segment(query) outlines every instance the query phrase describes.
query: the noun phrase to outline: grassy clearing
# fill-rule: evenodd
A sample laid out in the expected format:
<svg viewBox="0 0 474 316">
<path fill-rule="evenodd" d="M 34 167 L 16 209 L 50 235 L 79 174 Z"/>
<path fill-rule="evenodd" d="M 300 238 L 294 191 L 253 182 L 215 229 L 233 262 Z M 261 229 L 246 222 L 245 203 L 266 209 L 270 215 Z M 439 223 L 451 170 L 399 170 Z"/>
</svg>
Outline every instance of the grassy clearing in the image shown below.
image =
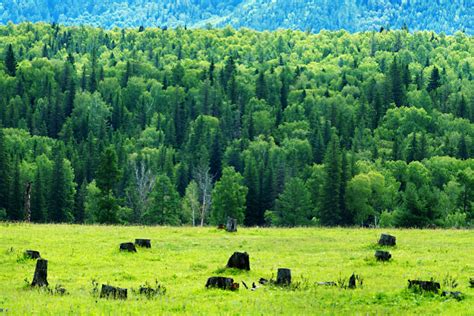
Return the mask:
<svg viewBox="0 0 474 316">
<path fill-rule="evenodd" d="M 398 245 L 390 250 L 393 256 L 392 262 L 378 263 L 373 257 L 380 230 L 356 229 L 263 229 L 259 228 L 239 229 L 238 233 L 231 234 L 212 228 L 133 227 L 52 225 L 0 224 L 0 308 L 8 308 L 8 314 L 168 314 L 172 313 L 205 314 L 291 314 L 295 315 L 318 314 L 429 314 L 474 315 L 474 290 L 468 287 L 469 277 L 474 277 L 474 232 L 466 230 L 390 230 L 397 238 Z M 231 276 L 238 282 L 243 281 L 250 284 L 262 277 L 271 278 L 279 267 L 291 268 L 294 281 L 301 281 L 304 286 L 297 290 L 291 290 L 263 287 L 251 292 L 242 288 L 236 292 L 204 289 L 207 278 L 214 275 Z M 121 287 L 136 288 L 147 281 L 152 284 L 157 280 L 168 289 L 165 296 L 150 300 L 130 292 L 128 301 L 116 301 L 96 298 L 92 294 L 92 280 Z M 419 295 L 406 290 L 408 278 L 434 279 L 441 282 L 454 277 L 459 284 L 456 289 L 466 294 L 463 302 L 428 294 Z M 22 252 L 27 249 L 39 250 L 43 258 L 49 259 L 48 278 L 51 288 L 61 283 L 68 291 L 70 295 L 60 296 L 29 288 L 24 280 L 32 281 L 35 261 L 22 259 Z M 341 277 L 347 278 L 354 272 L 362 276 L 364 283 L 363 288 L 351 290 L 313 285 L 318 281 L 336 281 Z M 222 269 L 233 251 L 246 251 L 250 254 L 251 272 Z M 120 242 L 132 241 L 136 238 L 152 238 L 152 249 L 139 249 L 137 254 L 119 253 L 118 246 Z"/>
</svg>

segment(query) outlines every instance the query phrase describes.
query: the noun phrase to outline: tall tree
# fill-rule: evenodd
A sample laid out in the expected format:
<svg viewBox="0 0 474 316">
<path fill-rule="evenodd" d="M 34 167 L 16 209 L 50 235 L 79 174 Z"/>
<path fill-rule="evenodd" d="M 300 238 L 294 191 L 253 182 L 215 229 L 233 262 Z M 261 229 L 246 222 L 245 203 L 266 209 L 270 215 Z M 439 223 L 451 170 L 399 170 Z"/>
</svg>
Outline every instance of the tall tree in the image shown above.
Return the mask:
<svg viewBox="0 0 474 316">
<path fill-rule="evenodd" d="M 211 215 L 211 223 L 215 224 L 221 224 L 225 223 L 228 217 L 236 218 L 239 223 L 243 223 L 244 218 L 246 197 L 248 189 L 243 184 L 243 177 L 232 167 L 224 167 L 222 178 L 216 183 L 212 193 L 212 199 L 213 201 Z"/>
<path fill-rule="evenodd" d="M 119 209 L 118 202 L 115 196 L 114 190 L 121 176 L 121 172 L 118 165 L 118 160 L 116 152 L 113 147 L 109 146 L 104 151 L 100 159 L 98 169 L 97 168 L 96 180 L 97 186 L 101 193 L 99 204 L 99 214 L 98 218 L 99 222 L 113 224 L 119 221 L 118 215 L 117 213 Z"/>
<path fill-rule="evenodd" d="M 276 214 L 278 219 L 277 222 L 279 225 L 292 227 L 297 226 L 304 226 L 309 224 L 312 216 L 313 206 L 311 200 L 311 195 L 303 180 L 295 177 L 286 182 L 284 191 L 279 195 L 276 201 Z"/>
<path fill-rule="evenodd" d="M 17 63 L 16 60 L 13 50 L 12 44 L 9 44 L 6 49 L 5 58 L 4 60 L 7 72 L 10 76 L 15 76 L 16 74 Z"/>
<path fill-rule="evenodd" d="M 440 75 L 439 70 L 435 65 L 432 70 L 427 88 L 428 92 L 434 91 L 435 90 L 441 86 Z"/>
<path fill-rule="evenodd" d="M 151 205 L 145 212 L 143 215 L 144 221 L 149 224 L 170 225 L 176 225 L 180 224 L 179 212 L 180 210 L 179 196 L 175 187 L 167 175 L 159 175 L 157 178 L 156 184 L 151 196 Z"/>
<path fill-rule="evenodd" d="M 5 144 L 5 135 L 0 121 L 0 209 L 7 209 L 9 204 L 9 198 L 10 176 L 10 172 L 8 156 L 7 151 Z"/>
</svg>

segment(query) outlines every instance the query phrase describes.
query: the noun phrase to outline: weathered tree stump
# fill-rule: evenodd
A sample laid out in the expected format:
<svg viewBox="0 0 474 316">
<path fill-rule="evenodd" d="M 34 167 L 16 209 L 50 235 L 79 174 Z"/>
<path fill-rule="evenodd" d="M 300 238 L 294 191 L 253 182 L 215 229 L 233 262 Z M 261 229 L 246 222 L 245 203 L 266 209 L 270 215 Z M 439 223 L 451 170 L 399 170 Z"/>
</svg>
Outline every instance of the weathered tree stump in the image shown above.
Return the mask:
<svg viewBox="0 0 474 316">
<path fill-rule="evenodd" d="M 100 298 L 104 298 L 121 299 L 127 299 L 127 289 L 121 288 L 116 287 L 103 284 L 102 285 L 100 296 Z"/>
<path fill-rule="evenodd" d="M 134 244 L 130 242 L 126 242 L 128 243 L 121 243 L 120 246 L 120 251 L 137 252 L 137 251 Z"/>
<path fill-rule="evenodd" d="M 356 284 L 357 276 L 353 273 L 349 279 L 348 287 L 349 289 L 353 289 L 356 288 Z"/>
<path fill-rule="evenodd" d="M 290 285 L 291 283 L 291 270 L 286 268 L 279 268 L 277 272 L 277 279 L 276 284 L 279 285 Z"/>
<path fill-rule="evenodd" d="M 380 238 L 378 242 L 379 245 L 386 246 L 395 246 L 396 244 L 396 237 L 391 235 L 385 234 L 381 234 Z"/>
<path fill-rule="evenodd" d="M 217 229 L 222 230 L 223 230 L 227 227 L 223 224 L 219 224 L 217 228 Z"/>
<path fill-rule="evenodd" d="M 238 283 L 234 283 L 234 279 L 233 278 L 221 277 L 209 277 L 206 283 L 206 288 L 217 288 L 227 290 L 235 290 L 239 288 L 239 287 Z"/>
<path fill-rule="evenodd" d="M 269 281 L 268 280 L 264 278 L 260 278 L 259 281 L 260 284 L 264 285 L 268 283 Z"/>
<path fill-rule="evenodd" d="M 135 239 L 135 245 L 139 246 L 140 247 L 147 248 L 151 248 L 151 240 L 149 239 Z"/>
<path fill-rule="evenodd" d="M 470 286 L 472 288 L 474 288 L 474 278 L 470 278 L 470 282 L 469 280 Z"/>
<path fill-rule="evenodd" d="M 36 269 L 35 267 L 34 277 L 31 286 L 38 286 L 40 287 L 49 285 L 47 279 L 47 267 L 48 261 L 44 259 L 38 259 L 36 263 Z"/>
<path fill-rule="evenodd" d="M 24 252 L 24 256 L 30 259 L 39 259 L 40 257 L 40 253 L 39 251 L 31 250 L 27 250 Z"/>
<path fill-rule="evenodd" d="M 250 270 L 249 256 L 245 251 L 244 253 L 238 252 L 234 252 L 232 256 L 229 259 L 227 264 L 227 268 L 235 268 L 243 270 Z"/>
<path fill-rule="evenodd" d="M 386 261 L 390 260 L 392 256 L 391 255 L 388 251 L 376 250 L 375 255 L 377 261 Z"/>
<path fill-rule="evenodd" d="M 322 286 L 335 286 L 337 285 L 336 282 L 331 281 L 328 281 L 324 282 L 318 282 L 317 285 Z"/>
<path fill-rule="evenodd" d="M 427 291 L 437 293 L 440 289 L 440 283 L 432 281 L 411 280 L 410 280 L 408 280 L 409 286 L 408 284 L 408 288 L 412 288 L 417 287 L 424 291 Z"/>
<path fill-rule="evenodd" d="M 237 232 L 237 219 L 231 218 L 232 217 L 228 217 L 228 219 L 226 229 L 227 232 Z"/>
</svg>

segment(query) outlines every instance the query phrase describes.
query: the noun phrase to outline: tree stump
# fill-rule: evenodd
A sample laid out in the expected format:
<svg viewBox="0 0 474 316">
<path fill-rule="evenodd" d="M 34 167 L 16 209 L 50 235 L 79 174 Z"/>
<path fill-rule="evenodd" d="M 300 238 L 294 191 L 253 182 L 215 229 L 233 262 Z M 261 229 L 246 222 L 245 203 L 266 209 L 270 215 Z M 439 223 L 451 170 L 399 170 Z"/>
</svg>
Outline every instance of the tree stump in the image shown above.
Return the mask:
<svg viewBox="0 0 474 316">
<path fill-rule="evenodd" d="M 135 239 L 135 245 L 139 246 L 140 247 L 147 248 L 151 248 L 151 240 L 149 239 Z"/>
<path fill-rule="evenodd" d="M 217 229 L 222 230 L 226 228 L 224 224 L 219 224 L 217 228 Z"/>
<path fill-rule="evenodd" d="M 279 268 L 277 272 L 277 279 L 276 284 L 279 285 L 290 285 L 291 283 L 291 270 L 286 268 Z"/>
<path fill-rule="evenodd" d="M 408 288 L 412 288 L 417 287 L 424 291 L 427 291 L 437 293 L 440 289 L 440 283 L 432 281 L 411 280 L 410 280 L 408 280 L 409 286 L 408 284 Z"/>
<path fill-rule="evenodd" d="M 244 253 L 238 252 L 234 252 L 232 256 L 229 259 L 227 264 L 227 268 L 235 268 L 243 270 L 250 270 L 249 256 L 245 251 Z"/>
<path fill-rule="evenodd" d="M 464 299 L 463 293 L 458 291 L 443 291 L 441 294 L 441 296 L 451 297 L 456 299 L 456 300 L 460 301 Z"/>
<path fill-rule="evenodd" d="M 39 259 L 40 257 L 40 253 L 39 251 L 31 250 L 27 250 L 24 252 L 24 256 L 30 259 Z"/>
<path fill-rule="evenodd" d="M 123 299 L 127 299 L 127 289 L 120 288 L 103 284 L 102 285 L 100 296 L 100 298 L 104 298 Z"/>
<path fill-rule="evenodd" d="M 128 243 L 121 243 L 120 246 L 120 251 L 137 252 L 137 251 L 134 244 L 130 242 L 126 242 Z"/>
<path fill-rule="evenodd" d="M 268 280 L 264 278 L 260 278 L 259 281 L 260 284 L 264 285 L 268 283 L 269 281 Z"/>
<path fill-rule="evenodd" d="M 474 278 L 470 278 L 470 282 L 469 280 L 470 286 L 472 288 L 474 288 Z"/>
<path fill-rule="evenodd" d="M 40 286 L 40 287 L 49 285 L 47 279 L 47 267 L 48 261 L 44 259 L 38 259 L 36 263 L 36 267 L 35 269 L 33 281 L 31 285 L 32 286 Z"/>
<path fill-rule="evenodd" d="M 355 274 L 353 273 L 349 279 L 348 288 L 352 289 L 356 288 L 356 282 L 357 278 Z"/>
<path fill-rule="evenodd" d="M 237 219 L 232 218 L 228 217 L 228 219 L 226 229 L 227 232 L 237 232 Z"/>
<path fill-rule="evenodd" d="M 234 279 L 233 278 L 221 277 L 211 277 L 207 280 L 205 288 L 217 288 L 227 290 L 235 290 L 239 288 L 238 284 L 234 283 Z"/>
<path fill-rule="evenodd" d="M 378 242 L 379 245 L 386 246 L 395 246 L 396 244 L 396 237 L 391 235 L 385 234 L 381 234 L 380 238 Z"/>
<path fill-rule="evenodd" d="M 386 261 L 390 260 L 392 256 L 391 255 L 388 251 L 376 250 L 375 255 L 377 261 Z"/>
</svg>

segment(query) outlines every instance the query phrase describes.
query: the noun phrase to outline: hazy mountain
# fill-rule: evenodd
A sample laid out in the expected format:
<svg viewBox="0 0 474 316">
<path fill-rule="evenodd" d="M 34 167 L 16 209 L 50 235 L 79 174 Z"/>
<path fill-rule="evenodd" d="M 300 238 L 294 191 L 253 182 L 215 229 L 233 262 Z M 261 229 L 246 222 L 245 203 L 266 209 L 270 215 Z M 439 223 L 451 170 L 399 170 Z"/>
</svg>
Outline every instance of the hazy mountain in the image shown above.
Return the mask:
<svg viewBox="0 0 474 316">
<path fill-rule="evenodd" d="M 439 32 L 452 33 L 462 30 L 472 34 L 474 30 L 474 0 L 340 0 L 230 0 L 226 1 L 212 0 L 106 0 L 102 1 L 82 0 L 66 0 L 62 1 L 44 0 L 1 0 L 0 5 L 0 23 L 30 21 L 38 21 L 57 22 L 70 25 L 89 24 L 109 28 L 114 27 L 163 26 L 174 27 L 179 25 L 193 27 L 202 27 L 208 25 L 221 26 L 229 24 L 235 27 L 247 27 L 259 30 L 271 30 L 279 28 L 287 28 L 305 30 L 316 32 L 322 29 L 346 29 L 350 31 L 359 31 L 377 29 L 384 27 L 401 28 L 405 23 L 412 31 L 425 29 Z"/>
</svg>

